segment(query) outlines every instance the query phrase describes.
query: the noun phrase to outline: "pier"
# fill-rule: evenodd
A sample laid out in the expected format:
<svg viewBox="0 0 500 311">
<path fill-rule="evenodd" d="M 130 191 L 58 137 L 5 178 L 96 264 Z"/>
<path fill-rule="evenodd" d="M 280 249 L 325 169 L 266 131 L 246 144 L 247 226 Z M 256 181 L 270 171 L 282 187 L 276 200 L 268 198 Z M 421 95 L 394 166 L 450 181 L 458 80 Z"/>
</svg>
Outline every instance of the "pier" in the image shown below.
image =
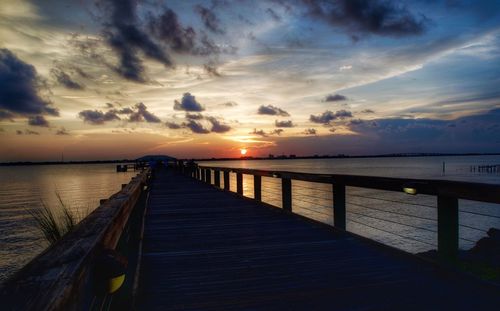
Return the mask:
<svg viewBox="0 0 500 311">
<path fill-rule="evenodd" d="M 500 185 L 430 180 L 420 180 L 344 175 L 329 175 L 211 167 L 194 167 L 160 168 L 152 175 L 147 168 L 119 192 L 107 200 L 59 243 L 45 251 L 7 281 L 0 290 L 0 300 L 5 310 L 119 309 L 156 310 L 322 310 L 496 310 L 500 302 L 499 287 L 457 271 L 454 267 L 458 252 L 459 198 L 500 204 Z M 357 187 L 435 196 L 437 203 L 438 262 L 432 262 L 346 231 L 346 187 Z M 293 186 L 295 180 L 330 185 L 332 195 L 333 227 L 296 214 L 293 208 Z M 115 294 L 97 291 L 99 282 L 105 282 L 94 272 L 104 249 L 113 249 L 128 259 L 125 282 Z M 281 209 L 262 202 L 263 178 L 271 178 L 281 184 Z M 253 198 L 244 197 L 243 177 L 253 179 Z M 235 175 L 235 192 L 231 192 L 231 175 Z"/>
</svg>

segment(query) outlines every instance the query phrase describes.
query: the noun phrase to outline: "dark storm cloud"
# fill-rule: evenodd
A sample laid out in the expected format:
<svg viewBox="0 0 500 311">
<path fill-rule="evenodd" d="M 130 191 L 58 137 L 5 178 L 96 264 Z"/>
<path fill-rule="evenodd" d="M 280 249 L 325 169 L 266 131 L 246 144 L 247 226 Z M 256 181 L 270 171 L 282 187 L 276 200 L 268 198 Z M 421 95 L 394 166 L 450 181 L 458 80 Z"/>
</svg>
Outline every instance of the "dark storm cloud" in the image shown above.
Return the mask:
<svg viewBox="0 0 500 311">
<path fill-rule="evenodd" d="M 322 0 L 303 0 L 304 5 L 308 8 L 308 12 L 310 16 L 324 20 L 334 26 L 344 27 L 353 33 L 369 33 L 373 34 L 398 37 L 399 36 L 417 35 L 424 32 L 428 23 L 428 19 L 422 15 L 416 16 L 409 11 L 404 5 L 400 3 L 381 0 L 336 0 L 332 1 Z"/>
<path fill-rule="evenodd" d="M 330 94 L 326 96 L 324 100 L 326 102 L 330 102 L 343 101 L 347 100 L 347 97 L 339 94 Z"/>
<path fill-rule="evenodd" d="M 52 107 L 50 102 L 41 98 L 38 91 L 42 88 L 42 84 L 37 74 L 36 69 L 31 65 L 24 62 L 18 58 L 12 52 L 7 49 L 0 49 L 0 117 L 6 118 L 10 118 L 14 115 L 20 116 L 47 115 L 59 116 L 58 110 Z"/>
<path fill-rule="evenodd" d="M 59 68 L 54 68 L 52 69 L 51 70 L 51 74 L 58 83 L 63 86 L 69 89 L 79 90 L 83 90 L 85 87 L 84 85 L 73 80 L 71 76 Z"/>
<path fill-rule="evenodd" d="M 353 117 L 351 112 L 349 111 L 344 110 L 340 110 L 334 113 L 328 110 L 323 113 L 319 115 L 310 115 L 310 121 L 315 123 L 328 124 L 332 121 L 339 119 L 351 118 Z"/>
<path fill-rule="evenodd" d="M 256 113 L 263 115 L 267 115 L 290 116 L 290 114 L 284 110 L 275 106 L 271 105 L 267 105 L 267 106 L 262 105 L 258 108 L 258 112 Z"/>
<path fill-rule="evenodd" d="M 210 133 L 210 130 L 206 129 L 202 124 L 196 121 L 192 120 L 188 120 L 188 121 L 183 123 L 183 127 L 184 126 L 190 129 L 193 133 L 202 134 L 206 134 Z"/>
<path fill-rule="evenodd" d="M 49 126 L 49 122 L 42 116 L 40 115 L 35 116 L 29 117 L 28 122 L 29 125 L 34 126 L 47 127 Z"/>
<path fill-rule="evenodd" d="M 312 128 L 307 128 L 309 129 L 304 130 L 303 134 L 308 135 L 316 135 L 317 133 L 316 129 Z"/>
<path fill-rule="evenodd" d="M 191 53 L 195 50 L 196 32 L 192 27 L 183 27 L 178 18 L 177 14 L 167 7 L 159 17 L 151 17 L 148 23 L 148 27 L 151 33 L 158 38 L 169 45 L 172 50 L 178 53 Z"/>
<path fill-rule="evenodd" d="M 295 126 L 292 121 L 292 120 L 281 121 L 275 120 L 275 126 L 281 128 L 290 128 Z"/>
<path fill-rule="evenodd" d="M 118 55 L 120 62 L 119 66 L 115 68 L 120 75 L 129 80 L 140 82 L 144 82 L 144 68 L 141 60 L 138 55 L 139 50 L 147 57 L 158 61 L 167 67 L 171 67 L 172 63 L 169 56 L 162 47 L 151 39 L 147 33 L 142 30 L 138 24 L 136 13 L 137 2 L 132 0 L 102 0 L 97 3 L 108 15 L 108 19 L 104 24 L 104 28 L 103 34 L 107 42 Z"/>
<path fill-rule="evenodd" d="M 170 129 L 179 129 L 183 128 L 183 125 L 182 124 L 178 124 L 174 122 L 171 122 L 167 121 L 166 123 L 165 121 L 165 126 Z"/>
<path fill-rule="evenodd" d="M 177 100 L 174 101 L 174 110 L 179 110 L 195 112 L 200 112 L 205 110 L 205 108 L 198 102 L 196 100 L 195 96 L 194 96 L 189 93 L 185 93 L 182 98 L 180 102 Z"/>
<path fill-rule="evenodd" d="M 199 113 L 195 113 L 191 114 L 192 113 L 186 113 L 185 118 L 189 120 L 200 120 L 204 118 L 204 116 L 203 115 Z"/>
<path fill-rule="evenodd" d="M 195 11 L 199 14 L 206 28 L 212 32 L 222 34 L 226 33 L 225 32 L 225 30 L 221 27 L 220 22 L 220 21 L 216 15 L 215 15 L 214 11 L 201 5 L 196 5 L 195 7 Z"/>
<path fill-rule="evenodd" d="M 161 121 L 157 116 L 147 110 L 147 107 L 142 103 L 138 103 L 135 107 L 136 111 L 130 114 L 128 121 L 131 122 L 140 122 L 145 121 L 149 123 L 160 123 Z"/>
<path fill-rule="evenodd" d="M 79 113 L 79 117 L 83 119 L 85 123 L 86 122 L 95 125 L 101 125 L 109 121 L 120 120 L 120 118 L 116 113 L 114 110 L 104 112 L 97 110 L 84 110 L 80 112 Z"/>
<path fill-rule="evenodd" d="M 220 121 L 214 117 L 206 117 L 206 121 L 207 119 L 212 125 L 211 132 L 220 133 L 225 133 L 231 130 L 231 127 L 228 125 L 221 123 L 221 121 Z"/>
</svg>

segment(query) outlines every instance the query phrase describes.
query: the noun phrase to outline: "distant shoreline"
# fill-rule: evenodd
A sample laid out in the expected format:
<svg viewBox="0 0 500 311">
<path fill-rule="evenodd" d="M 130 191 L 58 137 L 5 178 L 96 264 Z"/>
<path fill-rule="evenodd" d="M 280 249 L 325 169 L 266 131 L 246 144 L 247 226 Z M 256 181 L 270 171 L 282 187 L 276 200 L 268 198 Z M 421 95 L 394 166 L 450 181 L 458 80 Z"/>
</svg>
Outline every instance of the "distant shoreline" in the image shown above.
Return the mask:
<svg viewBox="0 0 500 311">
<path fill-rule="evenodd" d="M 388 158 L 411 157 L 439 157 L 462 156 L 491 156 L 500 155 L 500 153 L 398 153 L 394 154 L 366 155 L 346 155 L 342 154 L 336 155 L 318 155 L 306 156 L 284 155 L 279 155 L 272 157 L 249 157 L 227 158 L 205 158 L 195 159 L 193 160 L 199 162 L 214 161 L 226 161 L 249 160 L 286 160 L 309 159 L 327 159 L 334 158 L 332 159 L 345 158 Z M 20 166 L 43 165 L 83 164 L 113 164 L 134 163 L 136 160 L 126 159 L 122 159 L 120 160 L 104 160 L 82 161 L 49 161 L 33 162 L 29 161 L 0 163 L 0 166 Z M 189 160 L 187 159 L 178 159 L 181 160 Z"/>
</svg>

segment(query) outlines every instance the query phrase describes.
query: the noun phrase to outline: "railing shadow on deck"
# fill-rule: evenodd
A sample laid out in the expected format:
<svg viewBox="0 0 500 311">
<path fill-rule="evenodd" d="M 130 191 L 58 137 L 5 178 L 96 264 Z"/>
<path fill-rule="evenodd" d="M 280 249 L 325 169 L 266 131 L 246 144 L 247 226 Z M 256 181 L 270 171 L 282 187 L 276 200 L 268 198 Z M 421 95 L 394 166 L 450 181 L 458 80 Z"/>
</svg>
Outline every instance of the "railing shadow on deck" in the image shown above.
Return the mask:
<svg viewBox="0 0 500 311">
<path fill-rule="evenodd" d="M 464 213 L 483 216 L 498 220 L 500 216 L 459 209 L 459 200 L 464 200 L 500 204 L 500 185 L 441 180 L 415 179 L 333 174 L 318 174 L 236 168 L 203 166 L 189 167 L 181 166 L 182 173 L 230 192 L 236 182 L 235 193 L 280 207 L 289 212 L 298 213 L 312 218 L 316 216 L 333 218 L 332 224 L 336 229 L 347 230 L 347 220 L 348 222 L 418 242 L 437 249 L 438 259 L 444 263 L 452 263 L 456 261 L 459 248 L 459 239 L 472 243 L 476 241 L 459 237 L 459 228 L 478 231 L 483 233 L 487 230 L 459 223 L 459 214 Z M 422 195 L 434 197 L 435 204 L 422 204 L 352 193 L 348 194 L 347 188 L 380 190 L 407 195 Z M 393 204 L 403 204 L 433 209 L 437 214 L 435 218 L 399 210 L 375 207 L 360 203 L 354 199 L 379 200 Z M 426 233 L 437 235 L 437 244 L 425 240 L 402 236 L 383 227 L 385 223 L 398 226 L 405 226 L 412 230 L 420 230 Z M 393 219 L 381 218 L 366 212 L 373 211 L 396 214 L 400 217 L 412 217 L 421 221 L 434 222 L 437 229 L 432 229 L 427 226 L 409 225 Z M 304 190 L 322 194 L 323 198 L 304 196 Z M 244 188 L 244 177 L 253 178 L 253 186 Z M 263 189 L 263 177 L 268 185 L 276 185 Z M 346 205 L 364 210 L 347 210 Z M 382 222 L 382 226 L 373 226 L 373 221 Z M 313 187 L 304 186 L 304 183 L 313 183 Z M 253 194 L 247 191 L 253 187 Z M 274 197 L 274 201 L 269 202 L 270 197 Z M 329 208 L 332 213 L 324 213 Z M 271 183 L 271 179 L 280 181 Z"/>
<path fill-rule="evenodd" d="M 124 268 L 128 277 L 132 274 L 130 270 L 135 269 L 137 258 L 129 258 L 130 253 L 136 256 L 139 252 L 135 249 L 129 251 L 131 234 L 139 236 L 137 232 L 137 223 L 142 219 L 142 215 L 136 207 L 146 193 L 148 181 L 151 175 L 150 169 L 146 169 L 133 178 L 129 184 L 123 184 L 121 190 L 113 195 L 108 199 L 101 200 L 100 205 L 77 225 L 73 230 L 32 260 L 20 270 L 5 281 L 0 287 L 0 301 L 2 310 L 97 310 L 109 308 L 111 297 L 108 293 L 111 277 L 102 278 L 102 274 L 107 274 L 114 267 L 109 268 L 109 254 L 128 259 L 131 268 Z M 131 293 L 134 280 L 126 279 L 122 287 L 128 286 Z M 95 272 L 105 270 L 100 276 Z"/>
</svg>

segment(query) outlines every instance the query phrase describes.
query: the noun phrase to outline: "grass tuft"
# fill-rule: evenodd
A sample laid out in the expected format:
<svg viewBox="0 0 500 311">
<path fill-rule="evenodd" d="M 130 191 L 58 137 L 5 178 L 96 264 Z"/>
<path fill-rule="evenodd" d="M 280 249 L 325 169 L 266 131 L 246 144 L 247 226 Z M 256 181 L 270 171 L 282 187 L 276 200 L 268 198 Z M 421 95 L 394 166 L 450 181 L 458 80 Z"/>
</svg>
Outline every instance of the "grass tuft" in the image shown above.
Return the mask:
<svg viewBox="0 0 500 311">
<path fill-rule="evenodd" d="M 84 218 L 88 213 L 73 213 L 69 207 L 63 201 L 59 193 L 56 192 L 56 196 L 58 200 L 58 204 L 57 208 L 52 208 L 49 206 L 42 200 L 42 209 L 33 210 L 28 210 L 29 214 L 33 217 L 37 226 L 40 230 L 47 241 L 51 245 L 55 243 L 63 237 L 63 236 L 74 228 L 80 219 Z"/>
</svg>

